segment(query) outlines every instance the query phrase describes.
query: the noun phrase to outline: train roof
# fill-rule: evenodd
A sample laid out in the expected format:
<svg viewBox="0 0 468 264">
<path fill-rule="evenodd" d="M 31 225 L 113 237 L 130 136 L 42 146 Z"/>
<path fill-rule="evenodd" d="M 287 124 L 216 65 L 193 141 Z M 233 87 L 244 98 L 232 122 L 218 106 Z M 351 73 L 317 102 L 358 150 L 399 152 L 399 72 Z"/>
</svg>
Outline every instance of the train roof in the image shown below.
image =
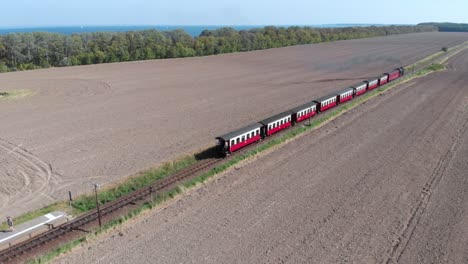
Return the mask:
<svg viewBox="0 0 468 264">
<path fill-rule="evenodd" d="M 338 94 L 342 94 L 346 92 L 353 91 L 353 88 L 352 87 L 348 87 L 348 88 L 340 90 L 340 91 L 336 93 Z"/>
<path fill-rule="evenodd" d="M 364 81 L 364 82 L 368 82 L 379 81 L 377 80 L 381 77 L 379 76 L 380 77 L 375 77 L 369 78 L 369 79 Z"/>
<path fill-rule="evenodd" d="M 233 138 L 246 133 L 250 131 L 254 130 L 263 126 L 262 124 L 258 123 L 254 123 L 250 125 L 236 130 L 225 134 L 217 137 L 215 138 L 218 139 L 229 140 Z"/>
<path fill-rule="evenodd" d="M 272 122 L 277 120 L 283 118 L 292 114 L 292 111 L 290 110 L 283 112 L 279 114 L 273 116 L 265 119 L 259 122 L 260 123 L 264 124 L 262 125 L 267 125 Z"/>
<path fill-rule="evenodd" d="M 330 99 L 330 98 L 338 96 L 338 93 L 333 93 L 331 94 L 330 94 L 326 96 L 324 96 L 314 100 L 315 102 L 319 102 L 319 103 L 326 100 Z"/>
<path fill-rule="evenodd" d="M 368 84 L 364 81 L 361 82 L 350 86 L 351 88 L 355 88 L 359 87 L 363 85 L 367 85 Z"/>
<path fill-rule="evenodd" d="M 317 104 L 316 102 L 312 101 L 313 102 L 309 102 L 300 106 L 298 106 L 290 110 L 289 111 L 293 113 L 296 113 L 300 111 L 311 107 Z"/>
</svg>

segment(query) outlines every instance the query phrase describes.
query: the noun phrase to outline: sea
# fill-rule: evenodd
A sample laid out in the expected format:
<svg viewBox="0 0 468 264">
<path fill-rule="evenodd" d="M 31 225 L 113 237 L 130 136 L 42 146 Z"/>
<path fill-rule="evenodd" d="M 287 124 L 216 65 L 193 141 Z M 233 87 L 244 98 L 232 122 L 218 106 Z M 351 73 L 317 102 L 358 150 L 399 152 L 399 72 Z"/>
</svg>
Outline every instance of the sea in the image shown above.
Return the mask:
<svg viewBox="0 0 468 264">
<path fill-rule="evenodd" d="M 0 27 L 0 35 L 12 33 L 39 32 L 49 32 L 69 35 L 79 33 L 106 32 L 122 32 L 155 29 L 161 31 L 169 31 L 178 29 L 182 29 L 192 36 L 195 37 L 199 36 L 202 31 L 206 29 L 209 30 L 213 30 L 225 27 L 231 27 L 237 30 L 246 30 L 265 27 L 267 25 L 200 25 L 196 26 L 190 25 L 143 25 L 141 26 L 65 26 L 43 27 L 22 27 L 4 28 Z M 298 26 L 307 26 L 319 28 L 328 28 L 351 27 L 384 26 L 381 24 L 323 24 L 321 25 L 296 25 Z M 295 25 L 275 25 L 278 27 L 284 27 L 295 26 Z"/>
</svg>

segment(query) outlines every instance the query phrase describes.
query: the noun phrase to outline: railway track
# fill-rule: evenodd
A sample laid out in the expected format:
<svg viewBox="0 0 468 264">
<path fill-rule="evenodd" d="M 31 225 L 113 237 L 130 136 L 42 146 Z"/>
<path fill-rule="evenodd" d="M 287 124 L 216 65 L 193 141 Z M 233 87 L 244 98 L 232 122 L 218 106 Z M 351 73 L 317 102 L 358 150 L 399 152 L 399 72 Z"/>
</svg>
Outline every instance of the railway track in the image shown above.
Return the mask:
<svg viewBox="0 0 468 264">
<path fill-rule="evenodd" d="M 199 172 L 212 167 L 223 160 L 222 159 L 210 158 L 201 161 L 168 177 L 160 180 L 147 188 L 138 190 L 126 196 L 124 196 L 112 202 L 107 203 L 101 206 L 100 211 L 102 217 L 110 214 L 129 205 L 133 205 L 135 203 L 161 191 L 185 179 L 195 175 Z M 97 220 L 98 218 L 98 213 L 96 209 L 80 216 L 69 222 L 40 235 L 13 246 L 1 252 L 0 253 L 0 263 L 6 263 L 11 262 L 38 248 L 62 237 L 71 232 L 78 230 L 82 230 L 83 227 Z"/>
<path fill-rule="evenodd" d="M 109 215 L 130 205 L 134 205 L 138 201 L 143 200 L 153 194 L 157 194 L 168 188 L 177 184 L 188 178 L 196 176 L 200 172 L 213 168 L 218 164 L 233 157 L 230 156 L 225 159 L 215 158 L 209 158 L 203 159 L 191 166 L 156 182 L 152 185 L 142 189 L 135 191 L 112 202 L 107 203 L 101 206 L 100 210 L 101 216 Z M 81 228 L 98 220 L 98 214 L 97 210 L 93 210 L 78 217 L 71 221 L 40 235 L 13 246 L 0 252 L 0 263 L 6 263 L 14 261 L 38 248 L 46 245 L 61 238 L 70 233 L 77 230 L 84 230 Z M 273 136 L 262 140 L 264 144 L 290 130 L 286 129 L 277 133 Z M 259 144 L 253 144 L 236 152 L 236 156 L 246 152 Z M 431 64 L 429 63 L 417 67 L 412 73 L 407 73 L 409 76 Z"/>
<path fill-rule="evenodd" d="M 100 211 L 101 217 L 108 215 L 144 199 L 154 194 L 160 193 L 164 190 L 179 183 L 188 178 L 197 176 L 198 173 L 213 168 L 218 164 L 235 157 L 231 155 L 223 159 L 214 157 L 203 159 L 191 166 L 162 179 L 147 187 L 133 192 L 116 200 L 100 206 Z M 85 231 L 81 228 L 98 220 L 98 211 L 96 209 L 79 216 L 71 221 L 55 228 L 47 232 L 15 245 L 0 252 L 0 263 L 6 263 L 14 261 L 40 247 L 57 240 L 74 231 Z M 275 138 L 289 131 L 289 128 L 260 141 L 260 144 L 266 143 Z M 236 152 L 236 156 L 242 154 L 259 145 L 257 144 L 252 144 Z"/>
</svg>

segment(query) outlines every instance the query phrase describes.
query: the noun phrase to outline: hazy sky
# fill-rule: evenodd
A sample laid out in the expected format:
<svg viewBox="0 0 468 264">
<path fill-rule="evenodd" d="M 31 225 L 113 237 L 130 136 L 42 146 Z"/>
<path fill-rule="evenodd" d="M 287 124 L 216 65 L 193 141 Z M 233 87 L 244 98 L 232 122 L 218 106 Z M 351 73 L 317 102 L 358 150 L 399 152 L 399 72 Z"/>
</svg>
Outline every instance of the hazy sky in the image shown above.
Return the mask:
<svg viewBox="0 0 468 264">
<path fill-rule="evenodd" d="M 44 26 L 91 25 L 298 25 L 344 23 L 414 24 L 421 22 L 433 21 L 468 22 L 468 0 L 393 0 L 389 1 L 351 0 L 238 0 L 225 1 L 221 0 L 85 0 L 0 0 L 1 13 L 0 18 L 0 27 Z"/>
</svg>

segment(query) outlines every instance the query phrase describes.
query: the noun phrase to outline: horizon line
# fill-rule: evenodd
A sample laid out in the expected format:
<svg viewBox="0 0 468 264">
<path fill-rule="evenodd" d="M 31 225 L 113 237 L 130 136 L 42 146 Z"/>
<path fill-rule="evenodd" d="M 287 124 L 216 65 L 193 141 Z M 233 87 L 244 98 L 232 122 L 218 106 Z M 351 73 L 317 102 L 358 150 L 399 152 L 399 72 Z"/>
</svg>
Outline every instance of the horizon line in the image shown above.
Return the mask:
<svg viewBox="0 0 468 264">
<path fill-rule="evenodd" d="M 400 24 L 396 23 L 323 23 L 321 24 L 196 24 L 198 25 L 192 24 L 103 24 L 63 25 L 28 25 L 20 26 L 22 25 L 10 26 L 0 26 L 0 29 L 17 29 L 34 28 L 53 27 L 57 28 L 74 27 L 144 27 L 167 26 L 173 27 L 176 26 L 192 27 L 210 26 L 210 27 L 214 26 L 218 27 L 227 26 L 260 26 L 264 27 L 269 26 L 311 26 L 334 25 L 415 25 L 419 24 L 404 23 Z M 433 23 L 431 22 L 420 22 L 423 23 Z"/>
</svg>

